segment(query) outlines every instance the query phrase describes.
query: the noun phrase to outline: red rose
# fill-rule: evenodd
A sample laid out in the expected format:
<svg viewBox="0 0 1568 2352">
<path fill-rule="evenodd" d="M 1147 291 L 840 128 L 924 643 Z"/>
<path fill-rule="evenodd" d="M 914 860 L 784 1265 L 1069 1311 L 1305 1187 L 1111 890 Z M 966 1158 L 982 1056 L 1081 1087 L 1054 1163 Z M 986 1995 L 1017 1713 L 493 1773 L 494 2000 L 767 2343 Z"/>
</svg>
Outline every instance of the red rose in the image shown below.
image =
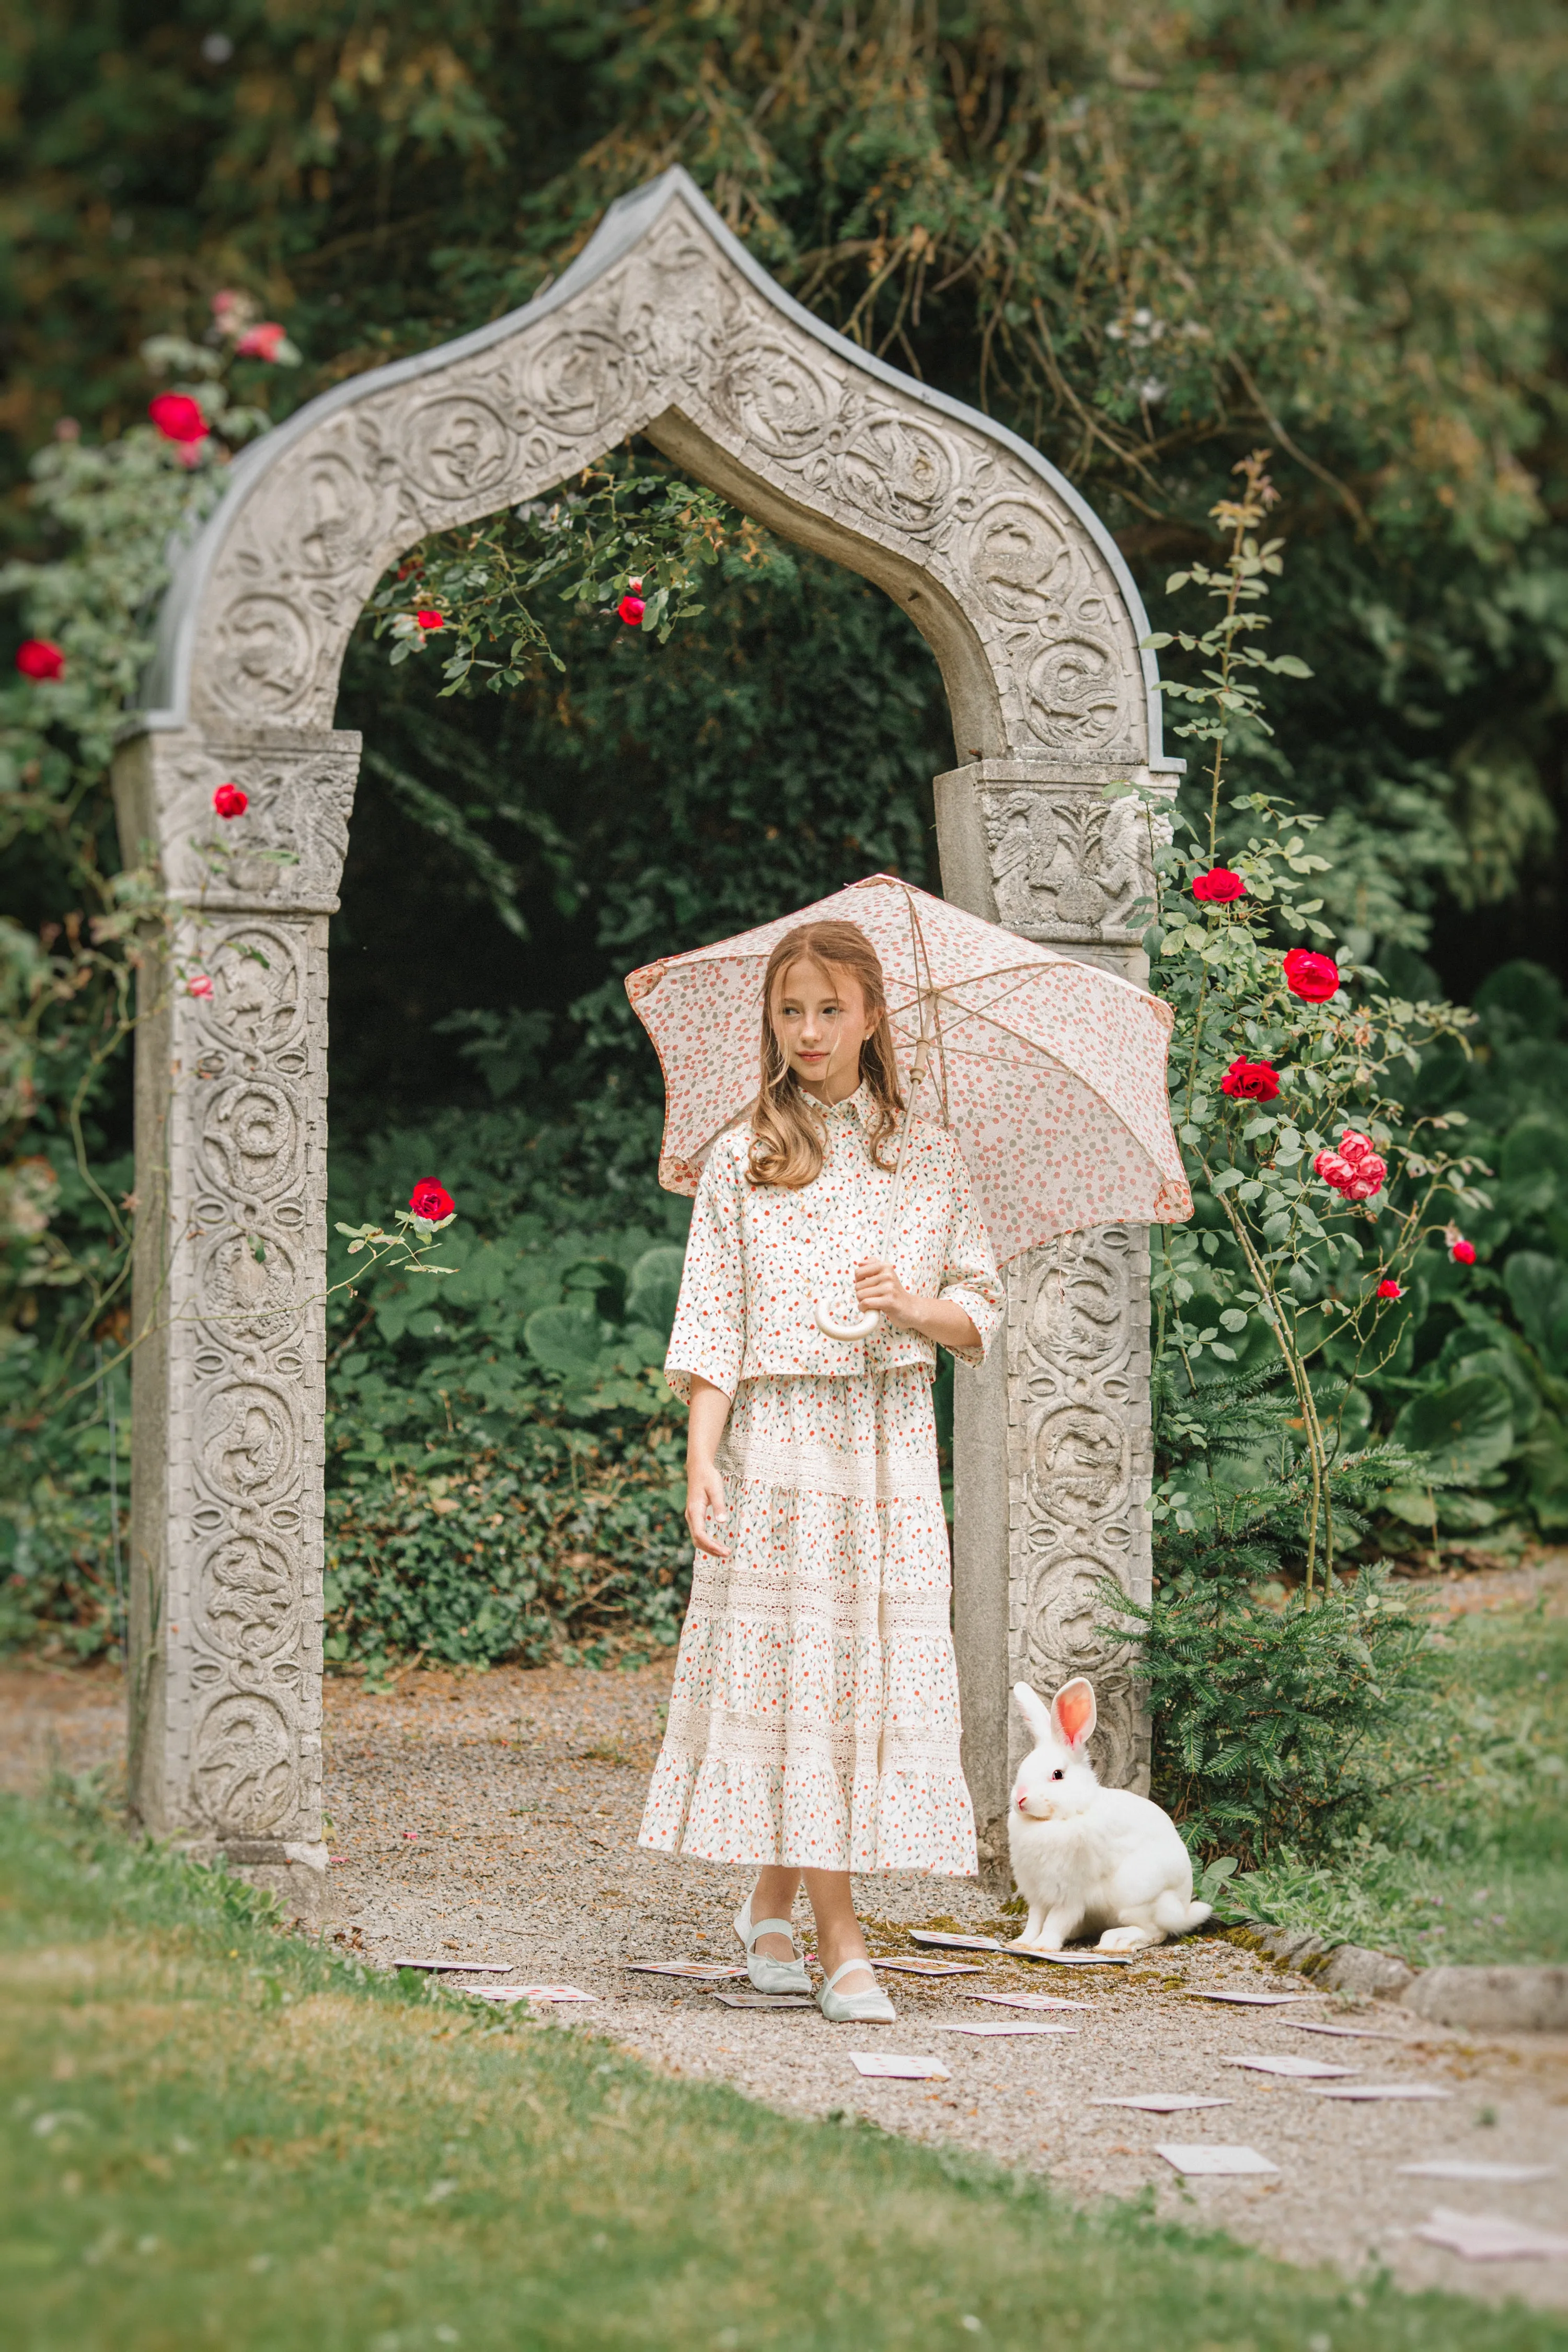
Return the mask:
<svg viewBox="0 0 1568 2352">
<path fill-rule="evenodd" d="M 1291 992 L 1303 1001 L 1311 1003 L 1322 1003 L 1334 994 L 1341 984 L 1338 966 L 1332 959 L 1314 951 L 1297 949 L 1287 953 L 1283 960 L 1283 970 L 1287 984 Z"/>
<path fill-rule="evenodd" d="M 1252 1063 L 1239 1056 L 1228 1067 L 1220 1081 L 1222 1092 L 1234 1098 L 1262 1102 L 1274 1100 L 1279 1093 L 1279 1078 L 1272 1066 L 1266 1062 Z"/>
<path fill-rule="evenodd" d="M 1475 1243 L 1460 1235 L 1450 1244 L 1450 1255 L 1453 1262 L 1466 1265 L 1472 1265 L 1476 1261 L 1477 1254 Z"/>
<path fill-rule="evenodd" d="M 62 648 L 52 641 L 30 637 L 18 647 L 16 656 L 16 667 L 24 677 L 39 682 L 57 680 L 62 677 L 65 667 L 65 657 Z"/>
<path fill-rule="evenodd" d="M 640 627 L 646 608 L 645 601 L 639 593 L 626 593 L 620 600 L 616 609 L 619 617 L 627 627 Z"/>
<path fill-rule="evenodd" d="M 441 1184 L 432 1178 L 416 1182 L 410 1198 L 409 1208 L 416 1218 L 430 1223 L 438 1223 L 455 1214 L 455 1203 Z"/>
<path fill-rule="evenodd" d="M 246 330 L 236 342 L 236 356 L 253 357 L 270 362 L 276 359 L 279 347 L 286 339 L 286 331 L 280 323 L 273 321 L 262 321 Z"/>
<path fill-rule="evenodd" d="M 1391 1278 L 1385 1278 L 1378 1284 L 1375 1295 L 1380 1298 L 1396 1300 L 1402 1297 L 1405 1294 L 1403 1287 Z"/>
<path fill-rule="evenodd" d="M 1245 895 L 1247 887 L 1243 878 L 1235 871 L 1223 867 L 1216 867 L 1194 877 L 1191 887 L 1194 897 L 1201 901 L 1226 904 L 1232 903 Z"/>
<path fill-rule="evenodd" d="M 419 627 L 426 632 L 434 632 L 443 630 L 446 625 L 444 617 L 439 611 L 429 608 L 417 610 L 415 617 Z"/>
<path fill-rule="evenodd" d="M 232 782 L 224 782 L 214 791 L 213 806 L 217 815 L 226 821 L 244 815 L 248 806 L 248 797 L 245 791 Z"/>
<path fill-rule="evenodd" d="M 197 402 L 187 394 L 164 393 L 155 396 L 149 404 L 148 414 L 158 431 L 167 439 L 180 445 L 193 445 L 205 438 L 209 429 L 205 415 Z"/>
</svg>

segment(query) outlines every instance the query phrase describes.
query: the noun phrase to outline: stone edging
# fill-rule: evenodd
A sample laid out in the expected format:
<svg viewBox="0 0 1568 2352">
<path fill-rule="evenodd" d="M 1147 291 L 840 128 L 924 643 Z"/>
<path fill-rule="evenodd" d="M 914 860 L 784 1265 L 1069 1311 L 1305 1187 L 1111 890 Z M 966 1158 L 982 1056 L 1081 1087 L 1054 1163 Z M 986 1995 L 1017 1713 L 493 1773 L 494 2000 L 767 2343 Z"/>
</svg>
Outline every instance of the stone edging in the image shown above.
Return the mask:
<svg viewBox="0 0 1568 2352">
<path fill-rule="evenodd" d="M 1350 1944 L 1330 1945 L 1318 1937 L 1281 1928 L 1249 1927 L 1230 1929 L 1228 1939 L 1264 1954 L 1329 1990 L 1368 1997 L 1397 1999 L 1402 2006 L 1436 2023 L 1479 2031 L 1568 2032 L 1568 1965 L 1446 1965 L 1417 1971 L 1395 1955 Z"/>
</svg>

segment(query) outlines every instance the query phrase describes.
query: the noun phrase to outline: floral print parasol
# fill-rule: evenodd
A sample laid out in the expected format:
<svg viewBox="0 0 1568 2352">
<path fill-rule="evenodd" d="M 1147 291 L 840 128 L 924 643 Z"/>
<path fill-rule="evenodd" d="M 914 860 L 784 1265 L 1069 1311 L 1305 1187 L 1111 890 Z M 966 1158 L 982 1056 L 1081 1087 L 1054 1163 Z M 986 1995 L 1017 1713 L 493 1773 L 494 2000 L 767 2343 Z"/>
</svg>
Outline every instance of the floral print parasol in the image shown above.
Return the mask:
<svg viewBox="0 0 1568 2352">
<path fill-rule="evenodd" d="M 659 1180 L 666 1190 L 694 1195 L 704 1160 L 719 1136 L 748 1115 L 758 1093 L 763 972 L 774 945 L 792 929 L 811 921 L 848 920 L 869 938 L 881 961 L 899 1063 L 907 1087 L 922 1027 L 934 1040 L 914 1113 L 947 1125 L 963 1151 L 999 1263 L 1063 1233 L 1114 1223 L 1174 1223 L 1191 1216 L 1193 1204 L 1169 1114 L 1166 1077 L 1172 1008 L 1134 983 L 986 922 L 894 877 L 878 874 L 756 929 L 639 969 L 626 981 L 628 996 L 659 1053 L 668 1094 Z"/>
</svg>

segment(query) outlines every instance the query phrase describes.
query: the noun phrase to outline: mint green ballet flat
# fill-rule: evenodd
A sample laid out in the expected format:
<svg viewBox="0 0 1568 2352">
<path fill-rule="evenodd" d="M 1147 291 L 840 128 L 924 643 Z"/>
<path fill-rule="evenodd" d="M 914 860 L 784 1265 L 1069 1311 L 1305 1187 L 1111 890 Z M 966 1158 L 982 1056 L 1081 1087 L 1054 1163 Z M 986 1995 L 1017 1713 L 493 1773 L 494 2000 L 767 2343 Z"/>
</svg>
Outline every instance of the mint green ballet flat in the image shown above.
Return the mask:
<svg viewBox="0 0 1568 2352">
<path fill-rule="evenodd" d="M 773 1919 L 752 1923 L 750 1896 L 731 1924 L 745 1947 L 748 1977 L 754 1990 L 765 1993 L 803 1993 L 811 1990 L 805 1958 L 797 1954 L 788 1963 L 756 1953 L 755 1945 L 762 1936 L 772 1932 L 785 1935 L 795 1944 L 794 1929 L 788 1920 Z"/>
<path fill-rule="evenodd" d="M 839 1994 L 835 1988 L 845 1975 L 868 1965 L 864 1960 L 853 1959 L 843 1964 L 828 1980 L 816 1990 L 815 1999 L 825 2018 L 831 2022 L 896 2022 L 896 2011 L 887 1995 L 879 1987 L 853 1994 Z"/>
</svg>

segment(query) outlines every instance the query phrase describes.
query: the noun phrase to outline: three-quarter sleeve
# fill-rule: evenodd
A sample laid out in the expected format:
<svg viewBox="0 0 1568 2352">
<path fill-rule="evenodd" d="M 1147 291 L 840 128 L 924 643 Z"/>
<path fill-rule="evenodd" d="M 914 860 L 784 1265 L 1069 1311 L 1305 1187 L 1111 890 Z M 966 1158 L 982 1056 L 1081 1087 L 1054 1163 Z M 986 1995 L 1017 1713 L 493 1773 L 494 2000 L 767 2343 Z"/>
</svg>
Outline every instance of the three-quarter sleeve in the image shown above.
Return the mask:
<svg viewBox="0 0 1568 2352">
<path fill-rule="evenodd" d="M 977 1367 L 983 1362 L 1004 1316 L 1002 1283 L 988 1234 L 973 1199 L 968 1171 L 960 1152 L 952 1150 L 952 1219 L 938 1293 L 942 1300 L 959 1307 L 971 1319 L 979 1336 L 979 1348 L 951 1350 L 961 1361 Z"/>
<path fill-rule="evenodd" d="M 682 1402 L 689 1402 L 691 1378 L 699 1375 L 733 1399 L 745 1354 L 745 1292 L 740 1177 L 734 1159 L 720 1149 L 710 1155 L 699 1184 L 688 1242 L 678 1305 L 665 1364 L 666 1380 Z"/>
</svg>

